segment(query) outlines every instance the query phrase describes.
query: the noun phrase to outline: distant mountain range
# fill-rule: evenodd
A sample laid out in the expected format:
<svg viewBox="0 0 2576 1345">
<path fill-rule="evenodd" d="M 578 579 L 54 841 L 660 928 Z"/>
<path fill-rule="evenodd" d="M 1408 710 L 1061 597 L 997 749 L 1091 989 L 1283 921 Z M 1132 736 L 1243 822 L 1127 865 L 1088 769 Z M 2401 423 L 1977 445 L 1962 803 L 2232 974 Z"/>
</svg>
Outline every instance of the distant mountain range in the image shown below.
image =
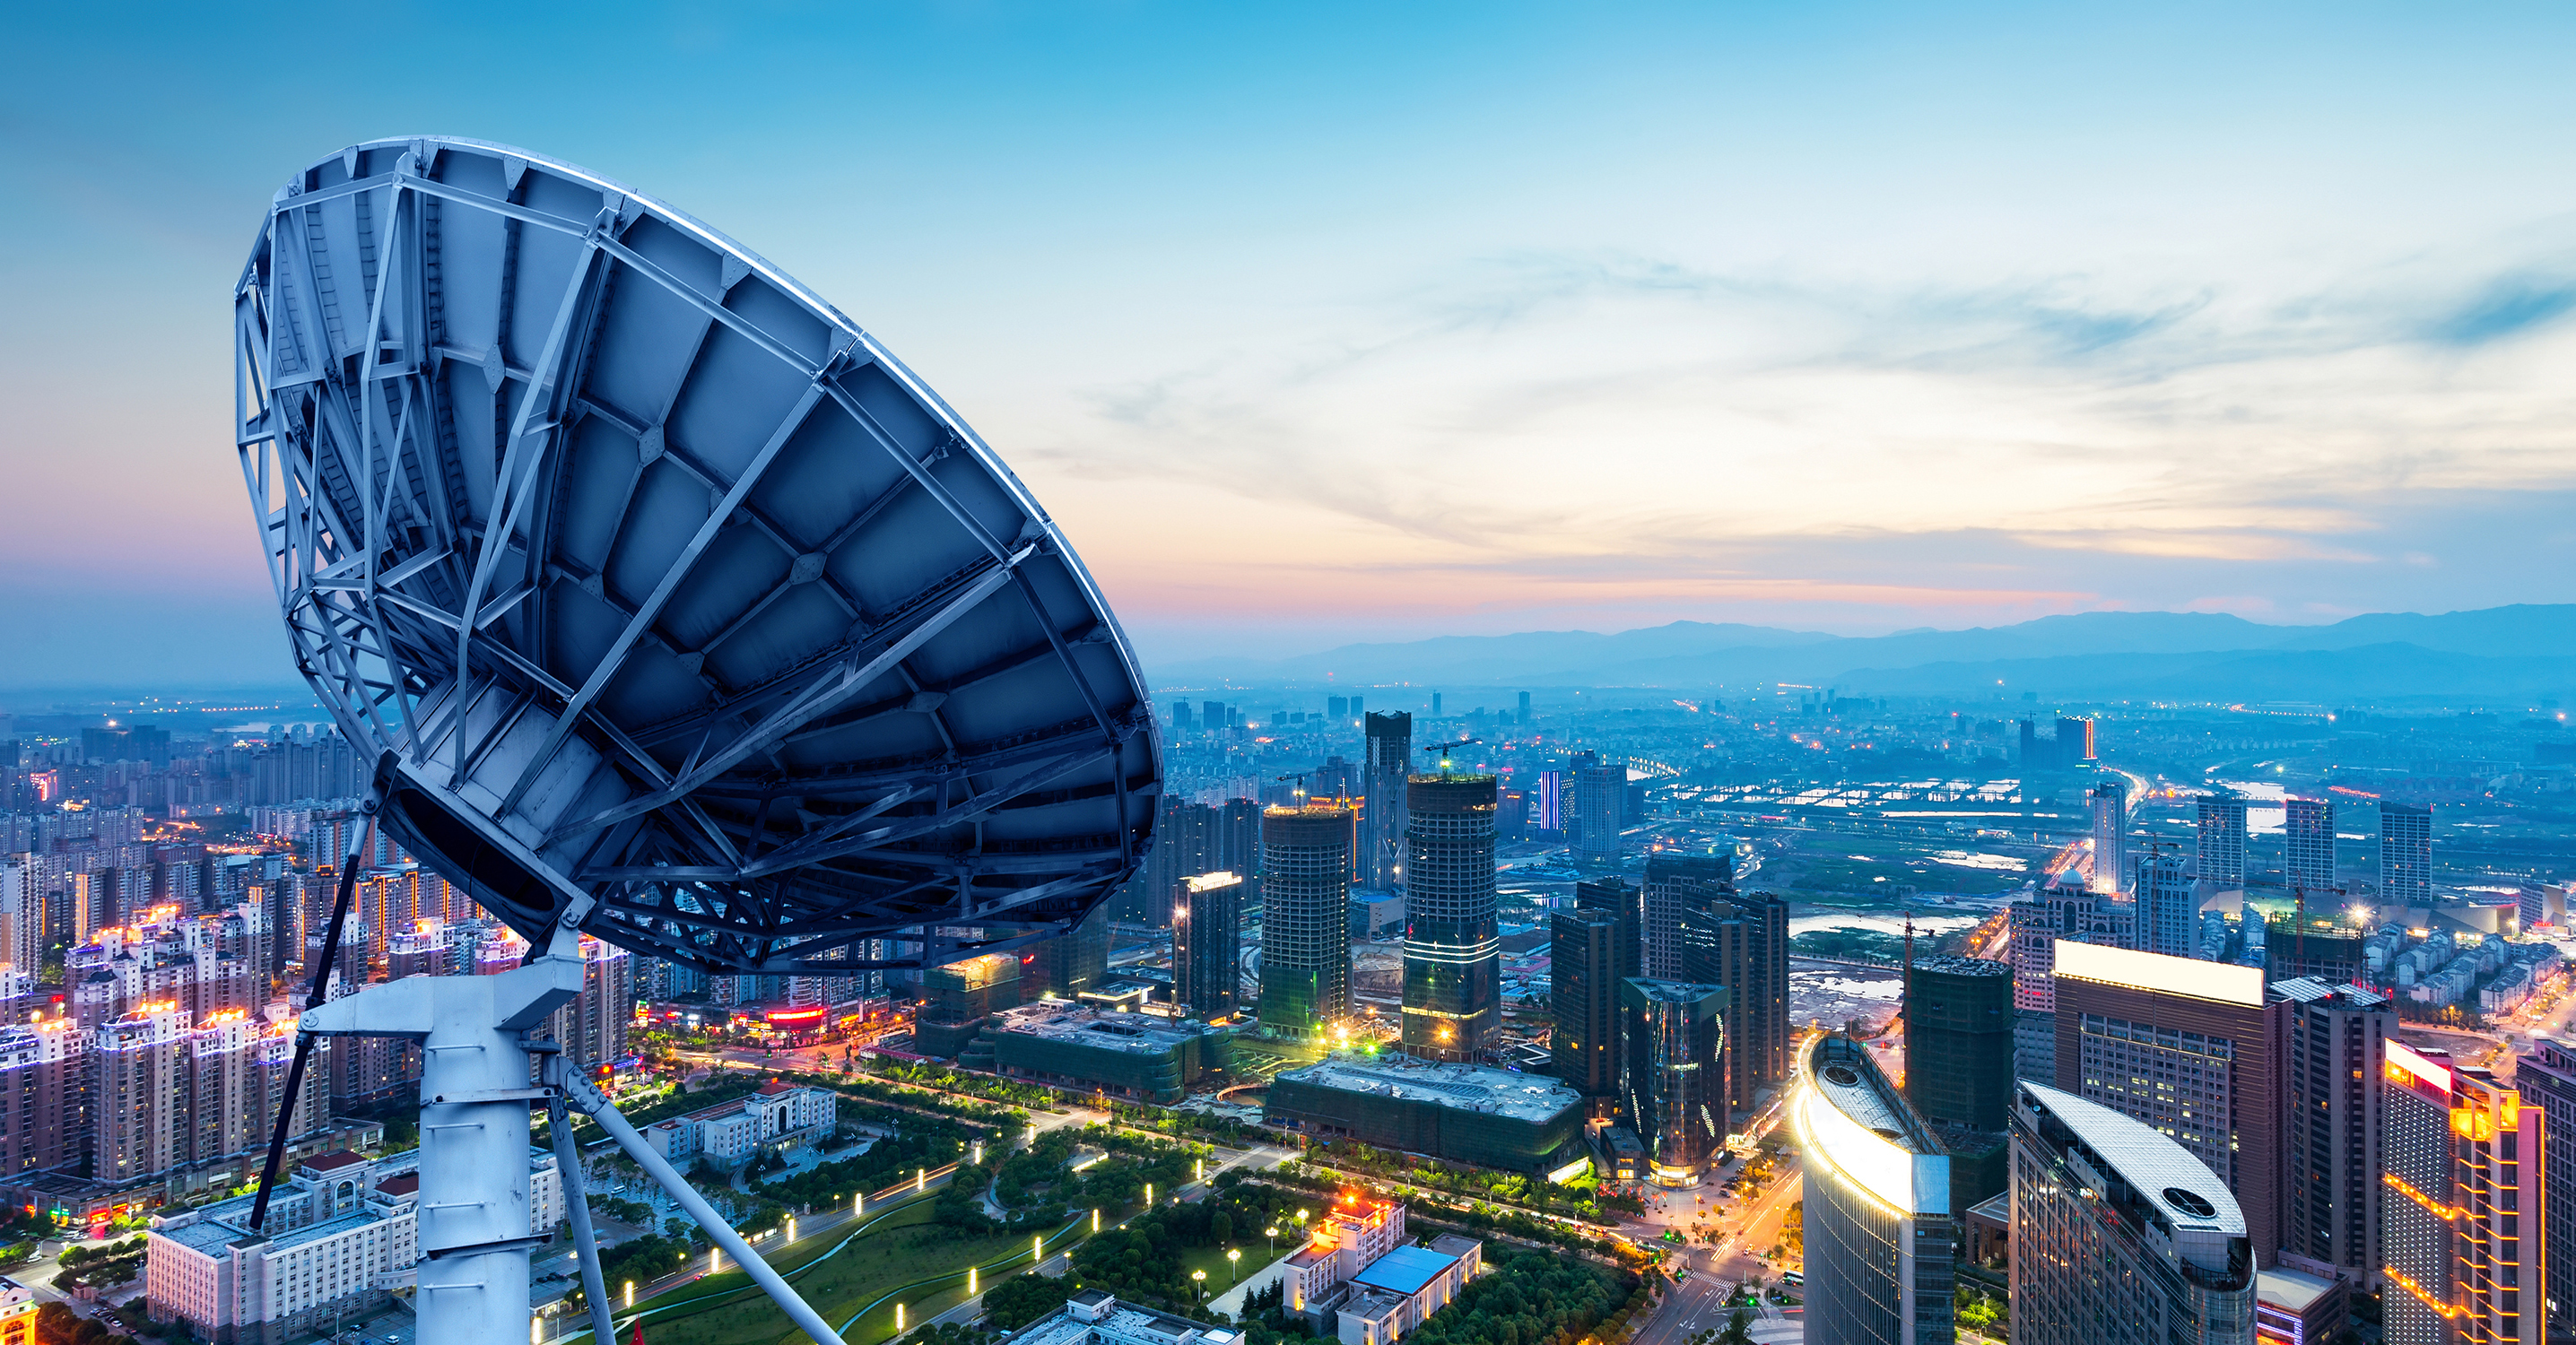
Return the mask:
<svg viewBox="0 0 2576 1345">
<path fill-rule="evenodd" d="M 2323 700 L 2437 696 L 2488 699 L 2576 694 L 2576 604 L 2519 605 L 2444 614 L 2373 613 L 2325 626 L 2270 626 L 2226 614 L 2102 612 L 2043 618 L 2008 626 L 1851 637 L 1754 626 L 1683 621 L 1613 634 L 1567 631 L 1352 645 L 1286 660 L 1197 659 L 1150 669 L 1156 686 L 1416 683 L 1472 687 L 1742 687 L 1780 681 L 1837 687 L 1849 695 L 1971 695 L 2003 688 L 2051 698 Z"/>
</svg>

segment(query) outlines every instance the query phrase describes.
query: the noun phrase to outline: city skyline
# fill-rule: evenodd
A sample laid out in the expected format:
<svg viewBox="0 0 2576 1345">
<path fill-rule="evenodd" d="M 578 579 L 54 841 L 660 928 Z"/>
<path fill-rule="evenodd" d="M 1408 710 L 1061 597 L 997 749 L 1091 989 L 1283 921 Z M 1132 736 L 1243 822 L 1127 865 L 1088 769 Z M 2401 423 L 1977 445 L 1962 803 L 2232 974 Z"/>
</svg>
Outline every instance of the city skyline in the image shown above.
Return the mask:
<svg viewBox="0 0 2576 1345">
<path fill-rule="evenodd" d="M 2556 597 L 2575 473 L 2555 369 L 2571 341 L 2566 172 L 2563 15 L 2340 16 L 2328 41 L 2297 11 L 1953 20 L 1852 8 L 1769 14 L 1414 11 L 1293 24 L 1154 8 L 874 16 L 662 14 L 602 29 L 575 15 L 514 18 L 513 40 L 594 50 L 597 64 L 532 86 L 389 72 L 322 104 L 266 98 L 243 80 L 259 30 L 178 15 L 126 32 L 71 12 L 28 19 L 0 159 L 30 201 L 6 221 L 11 421 L 0 447 L 32 509 L 0 548 L 15 577 L 3 613 L 134 681 L 223 667 L 256 681 L 286 667 L 224 444 L 224 304 L 254 212 L 286 174 L 336 143 L 415 130 L 483 135 L 571 159 L 714 219 L 851 313 L 943 390 L 1053 508 L 1151 659 L 1320 649 L 1345 640 L 1705 619 L 1863 632 L 2118 608 L 2230 611 L 2295 624 L 2384 609 L 2441 610 Z M 484 36 L 471 21 L 423 49 L 416 71 L 470 69 Z M 146 314 L 167 328 L 145 389 L 126 387 L 131 323 Z M 28 653 L 0 684 L 47 680 Z M 222 126 L 175 152 L 173 125 Z"/>
</svg>

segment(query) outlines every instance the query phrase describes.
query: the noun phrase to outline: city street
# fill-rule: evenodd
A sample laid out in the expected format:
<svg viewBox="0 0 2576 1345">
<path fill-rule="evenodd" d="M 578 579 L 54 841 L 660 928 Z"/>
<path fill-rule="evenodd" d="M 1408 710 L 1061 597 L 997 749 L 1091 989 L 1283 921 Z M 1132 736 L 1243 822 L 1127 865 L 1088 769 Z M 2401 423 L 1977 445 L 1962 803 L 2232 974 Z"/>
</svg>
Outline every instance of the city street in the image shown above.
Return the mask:
<svg viewBox="0 0 2576 1345">
<path fill-rule="evenodd" d="M 1637 1335 L 1637 1345 L 1683 1345 L 1699 1332 L 1724 1326 L 1731 1314 L 1722 1301 L 1741 1283 L 1759 1273 L 1766 1286 L 1776 1282 L 1780 1270 L 1800 1267 L 1794 1254 L 1776 1266 L 1757 1257 L 1777 1243 L 1788 1210 L 1802 1198 L 1802 1178 L 1796 1157 L 1783 1155 L 1769 1188 L 1750 1201 L 1725 1201 L 1712 1186 L 1695 1192 L 1675 1191 L 1651 1194 L 1647 1216 L 1623 1221 L 1621 1230 L 1641 1245 L 1673 1249 L 1672 1269 L 1689 1271 Z M 1797 1310 L 1764 1304 L 1752 1332 L 1765 1345 L 1804 1338 Z M 1719 1240 L 1714 1246 L 1700 1240 L 1677 1246 L 1659 1241 L 1666 1228 L 1680 1229 L 1687 1238 L 1695 1228 L 1714 1232 Z"/>
</svg>

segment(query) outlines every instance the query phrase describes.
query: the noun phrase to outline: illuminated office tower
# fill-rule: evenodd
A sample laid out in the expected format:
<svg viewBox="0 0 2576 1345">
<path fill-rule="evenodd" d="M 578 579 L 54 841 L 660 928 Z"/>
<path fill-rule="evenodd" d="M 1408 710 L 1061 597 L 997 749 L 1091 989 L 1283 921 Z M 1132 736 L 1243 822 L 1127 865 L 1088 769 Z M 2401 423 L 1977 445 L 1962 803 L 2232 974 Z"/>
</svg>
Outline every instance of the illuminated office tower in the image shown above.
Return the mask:
<svg viewBox="0 0 2576 1345">
<path fill-rule="evenodd" d="M 2383 1108 L 2379 1081 L 2386 1068 L 2386 1047 L 2398 1024 L 2388 997 L 2314 978 L 2273 981 L 2267 994 L 2279 1006 L 2283 1206 L 2280 1232 L 2284 1262 L 2365 1284 L 2375 1280 L 2381 1263 Z"/>
<path fill-rule="evenodd" d="M 2541 1345 L 2548 1321 L 2542 1256 L 2549 1236 L 2541 1187 L 2545 1159 L 2542 1108 L 2522 1106 L 2517 1089 L 2499 1082 L 2484 1068 L 2459 1065 L 2443 1053 L 2390 1041 L 2383 1075 L 2385 1183 L 2382 1236 L 2387 1290 L 2381 1294 L 2386 1345 Z"/>
<path fill-rule="evenodd" d="M 2331 800 L 2289 798 L 2285 805 L 2284 884 L 2294 890 L 2312 893 L 2330 892 L 2337 889 L 2335 813 Z"/>
<path fill-rule="evenodd" d="M 1615 864 L 1621 853 L 1627 774 L 1625 766 L 1601 763 L 1593 754 L 1585 753 L 1571 771 L 1575 820 L 1580 839 L 1576 848 L 1576 859 L 1597 864 Z"/>
<path fill-rule="evenodd" d="M 1301 808 L 1266 809 L 1261 822 L 1264 857 L 1262 955 L 1257 1012 L 1262 1025 L 1297 1038 L 1310 1038 L 1346 1018 L 1350 1011 L 1349 876 L 1355 839 L 1355 814 L 1350 808 L 1311 803 Z"/>
<path fill-rule="evenodd" d="M 1500 954 L 1496 915 L 1494 847 L 1498 784 L 1496 776 L 1444 773 L 1412 776 L 1407 788 L 1406 933 L 1403 956 L 1402 1041 L 1406 1052 L 1427 1059 L 1472 1059 L 1490 1044 L 1500 1024 Z"/>
<path fill-rule="evenodd" d="M 2092 890 L 2107 895 L 2116 895 L 2122 892 L 2127 873 L 2126 857 L 2127 811 L 2125 783 L 2116 776 L 2100 780 L 2088 794 L 2093 844 L 2093 867 Z"/>
<path fill-rule="evenodd" d="M 2219 888 L 2240 888 L 2245 885 L 2247 833 L 2246 804 L 2240 796 L 2228 795 L 2203 795 L 2196 800 L 2196 836 L 2195 867 L 2198 878 Z"/>
<path fill-rule="evenodd" d="M 2208 1166 L 2151 1126 L 2060 1090 L 2026 1082 L 2018 1086 L 2011 1121 L 2010 1277 L 2013 1345 L 2253 1345 L 2257 1338 L 2255 1260 L 2241 1205 Z"/>
<path fill-rule="evenodd" d="M 2263 970 L 2060 940 L 2055 947 L 2056 1088 L 2130 1116 L 2171 1137 L 2225 1181 L 2243 1211 L 2258 1262 L 2269 1269 L 2278 1251 L 2280 1128 L 2274 1054 L 2276 1011 L 2266 1000 Z"/>
<path fill-rule="evenodd" d="M 2548 1237 L 2543 1240 L 2543 1285 L 2547 1310 L 2553 1320 L 2576 1309 L 2576 1162 L 2562 1155 L 2564 1147 L 2576 1144 L 2576 1048 L 2547 1037 L 2534 1038 L 2532 1053 L 2519 1058 L 2514 1081 L 2524 1105 L 2537 1108 L 2544 1114 L 2544 1137 L 2551 1150 L 2541 1168 L 2542 1206 Z"/>
<path fill-rule="evenodd" d="M 2383 905 L 2425 906 L 2430 904 L 2430 810 L 2408 805 L 2383 802 L 2380 807 L 2379 860 L 2380 899 Z"/>
<path fill-rule="evenodd" d="M 1593 1115 L 1607 1115 L 1607 1103 L 1618 1095 L 1624 1058 L 1620 1038 L 1620 988 L 1628 978 L 1620 974 L 1634 958 L 1633 949 L 1623 952 L 1622 941 L 1627 929 L 1611 910 L 1579 909 L 1552 913 L 1550 924 L 1551 1017 L 1551 1066 L 1557 1077 L 1586 1098 Z"/>
<path fill-rule="evenodd" d="M 1365 794 L 1361 818 L 1360 853 L 1357 871 L 1361 886 L 1384 891 L 1401 890 L 1404 877 L 1407 792 L 1411 771 L 1411 712 L 1364 715 L 1365 752 L 1362 764 Z"/>
<path fill-rule="evenodd" d="M 1174 998 L 1179 1011 L 1193 1018 L 1212 1019 L 1232 1014 L 1240 1006 L 1239 975 L 1241 914 L 1247 883 L 1243 876 L 1226 871 L 1185 879 L 1173 902 Z"/>
<path fill-rule="evenodd" d="M 2199 951 L 2200 939 L 2198 903 L 2191 872 L 2179 854 L 2154 853 L 2136 859 L 2133 888 L 2140 949 L 2173 957 L 2192 957 Z"/>
<path fill-rule="evenodd" d="M 1630 1124 L 1647 1152 L 1649 1179 L 1661 1187 L 1695 1187 L 1725 1144 L 1728 1127 L 1723 1020 L 1724 991 L 1721 987 L 1635 977 L 1620 984 L 1620 1034 L 1626 1050 L 1622 1081 Z"/>
<path fill-rule="evenodd" d="M 1840 1345 L 1928 1345 L 1955 1340 L 1955 1229 L 1948 1158 L 1920 1118 L 1858 1043 L 1837 1033 L 1816 1037 L 1801 1060 L 1789 1114 L 1804 1162 L 1805 1331 L 1808 1339 Z"/>
</svg>

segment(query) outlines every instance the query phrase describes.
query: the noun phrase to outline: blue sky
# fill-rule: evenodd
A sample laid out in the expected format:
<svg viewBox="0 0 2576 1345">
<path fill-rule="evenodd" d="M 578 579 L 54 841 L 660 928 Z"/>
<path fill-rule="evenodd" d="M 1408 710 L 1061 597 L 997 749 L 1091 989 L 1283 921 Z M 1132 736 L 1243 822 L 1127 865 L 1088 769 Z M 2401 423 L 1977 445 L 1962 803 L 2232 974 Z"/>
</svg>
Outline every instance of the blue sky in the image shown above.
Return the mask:
<svg viewBox="0 0 2576 1345">
<path fill-rule="evenodd" d="M 228 292 L 270 193 L 290 172 L 355 140 L 430 130 L 523 144 L 651 190 L 763 252 L 872 329 L 968 416 L 1059 516 L 1150 658 L 1296 652 L 1352 639 L 1718 619 L 1861 632 L 2106 608 L 2219 609 L 2277 622 L 2565 599 L 2576 540 L 2576 86 L 2565 10 L 2270 7 L 1199 6 L 1062 4 L 409 7 L 21 13 L 0 62 L 0 454 L 14 501 L 0 543 L 0 683 L 268 680 L 287 671 L 226 435 Z"/>
</svg>

